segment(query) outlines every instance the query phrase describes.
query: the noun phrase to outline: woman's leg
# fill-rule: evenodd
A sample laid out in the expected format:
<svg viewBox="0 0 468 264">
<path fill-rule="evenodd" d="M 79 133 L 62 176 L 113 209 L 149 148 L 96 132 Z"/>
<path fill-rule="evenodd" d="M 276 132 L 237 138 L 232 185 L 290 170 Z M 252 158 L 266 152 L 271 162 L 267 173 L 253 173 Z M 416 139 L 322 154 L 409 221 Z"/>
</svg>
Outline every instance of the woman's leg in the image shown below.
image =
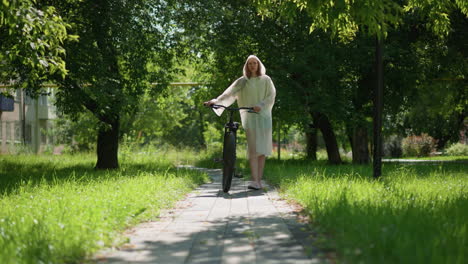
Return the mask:
<svg viewBox="0 0 468 264">
<path fill-rule="evenodd" d="M 257 157 L 258 171 L 257 177 L 258 179 L 259 186 L 261 189 L 262 185 L 261 182 L 263 175 L 264 168 L 265 164 L 266 157 L 265 155 L 261 155 Z"/>
<path fill-rule="evenodd" d="M 249 160 L 250 168 L 252 179 L 252 181 L 258 184 L 259 180 L 258 171 L 258 161 L 256 156 L 252 155 L 251 156 L 249 152 Z"/>
<path fill-rule="evenodd" d="M 255 132 L 251 130 L 247 129 L 245 130 L 247 139 L 248 155 L 249 161 L 252 180 L 254 182 L 258 184 L 259 184 L 259 173 L 258 175 L 259 168 L 258 157 L 256 151 Z"/>
</svg>

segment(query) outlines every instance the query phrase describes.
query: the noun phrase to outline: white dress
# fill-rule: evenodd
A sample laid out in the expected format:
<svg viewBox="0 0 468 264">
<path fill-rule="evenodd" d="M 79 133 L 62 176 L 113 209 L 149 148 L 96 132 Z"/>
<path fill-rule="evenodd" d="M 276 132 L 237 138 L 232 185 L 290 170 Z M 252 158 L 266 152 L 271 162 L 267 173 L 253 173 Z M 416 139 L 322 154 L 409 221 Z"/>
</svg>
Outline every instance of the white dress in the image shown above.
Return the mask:
<svg viewBox="0 0 468 264">
<path fill-rule="evenodd" d="M 271 112 L 273 107 L 276 94 L 276 91 L 273 83 L 269 76 L 266 75 L 262 75 L 257 77 L 248 78 L 244 76 L 239 78 L 233 83 L 217 98 L 212 100 L 216 104 L 227 106 L 229 106 L 237 100 L 238 107 L 250 107 L 259 106 L 261 109 L 259 113 L 249 113 L 245 110 L 241 110 L 241 117 L 242 125 L 246 131 L 251 135 L 255 135 L 253 142 L 255 142 L 255 151 L 257 155 L 264 155 L 269 156 L 272 152 L 272 116 Z M 221 115 L 224 109 L 220 108 L 214 110 L 219 117 Z M 254 146 L 249 146 L 250 148 Z"/>
</svg>

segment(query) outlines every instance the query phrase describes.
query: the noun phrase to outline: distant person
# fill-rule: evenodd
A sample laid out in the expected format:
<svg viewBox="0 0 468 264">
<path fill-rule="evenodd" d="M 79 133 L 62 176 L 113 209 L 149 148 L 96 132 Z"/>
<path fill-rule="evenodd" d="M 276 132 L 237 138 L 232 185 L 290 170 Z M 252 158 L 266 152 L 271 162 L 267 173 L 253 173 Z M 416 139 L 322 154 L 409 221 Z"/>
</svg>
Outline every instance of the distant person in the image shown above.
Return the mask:
<svg viewBox="0 0 468 264">
<path fill-rule="evenodd" d="M 275 101 L 276 91 L 273 83 L 269 76 L 266 75 L 266 69 L 258 57 L 250 55 L 247 59 L 243 69 L 243 76 L 234 81 L 220 96 L 204 103 L 206 105 L 211 105 L 215 104 L 229 106 L 237 100 L 238 107 L 252 107 L 257 114 L 253 114 L 243 110 L 240 112 L 242 125 L 246 133 L 248 152 L 248 157 L 250 166 L 252 181 L 248 186 L 249 189 L 258 190 L 262 188 L 262 180 L 266 157 L 272 154 L 272 116 L 271 112 Z M 224 110 L 223 108 L 213 109 L 219 117 Z"/>
</svg>

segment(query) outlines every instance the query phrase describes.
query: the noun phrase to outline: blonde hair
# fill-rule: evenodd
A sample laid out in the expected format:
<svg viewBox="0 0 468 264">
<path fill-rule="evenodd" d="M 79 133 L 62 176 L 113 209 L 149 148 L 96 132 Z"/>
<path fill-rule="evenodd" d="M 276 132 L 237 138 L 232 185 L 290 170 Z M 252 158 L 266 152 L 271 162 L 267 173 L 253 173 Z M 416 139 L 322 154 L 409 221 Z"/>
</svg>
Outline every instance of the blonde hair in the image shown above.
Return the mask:
<svg viewBox="0 0 468 264">
<path fill-rule="evenodd" d="M 248 68 L 248 61 L 252 58 L 256 59 L 258 63 L 258 66 L 256 74 L 258 76 L 264 75 L 266 74 L 266 70 L 263 64 L 258 57 L 254 55 L 249 55 L 244 65 L 243 72 L 244 78 L 245 76 L 248 80 L 250 78 L 252 74 Z"/>
</svg>

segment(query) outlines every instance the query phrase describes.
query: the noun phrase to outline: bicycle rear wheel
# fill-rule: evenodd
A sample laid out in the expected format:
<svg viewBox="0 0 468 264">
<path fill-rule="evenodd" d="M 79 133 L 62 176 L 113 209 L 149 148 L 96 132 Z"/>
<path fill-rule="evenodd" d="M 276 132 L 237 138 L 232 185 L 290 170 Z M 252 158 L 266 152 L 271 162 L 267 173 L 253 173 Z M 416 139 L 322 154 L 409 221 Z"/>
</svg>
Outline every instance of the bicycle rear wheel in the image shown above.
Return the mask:
<svg viewBox="0 0 468 264">
<path fill-rule="evenodd" d="M 222 187 L 224 192 L 228 192 L 231 186 L 232 178 L 235 172 L 236 154 L 236 137 L 235 132 L 229 131 L 225 133 L 224 137 L 223 160 L 223 172 Z"/>
</svg>

